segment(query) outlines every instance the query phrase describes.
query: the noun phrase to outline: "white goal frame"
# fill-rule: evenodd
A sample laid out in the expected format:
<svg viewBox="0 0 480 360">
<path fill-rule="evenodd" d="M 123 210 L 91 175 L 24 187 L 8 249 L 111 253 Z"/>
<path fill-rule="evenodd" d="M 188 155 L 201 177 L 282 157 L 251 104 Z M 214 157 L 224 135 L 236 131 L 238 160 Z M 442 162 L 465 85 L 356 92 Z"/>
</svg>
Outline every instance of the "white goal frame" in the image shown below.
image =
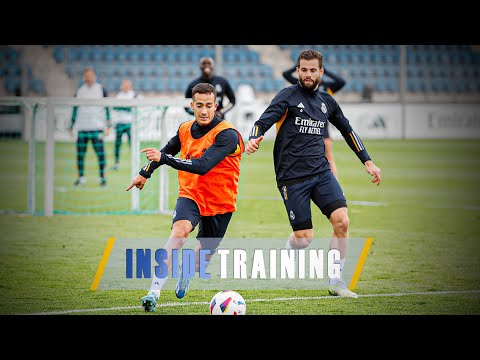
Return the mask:
<svg viewBox="0 0 480 360">
<path fill-rule="evenodd" d="M 189 107 L 189 99 L 165 97 L 149 97 L 130 99 L 107 98 L 99 99 L 83 99 L 67 97 L 0 97 L 0 105 L 11 106 L 20 106 L 24 107 L 25 123 L 23 137 L 29 144 L 29 164 L 34 164 L 36 156 L 35 151 L 35 110 L 37 106 L 44 106 L 47 110 L 45 146 L 44 202 L 43 207 L 45 216 L 54 216 L 54 193 L 55 143 L 54 135 L 55 127 L 55 115 L 54 110 L 55 106 L 80 106 L 84 105 L 91 106 L 113 107 L 117 106 L 134 108 L 131 131 L 131 175 L 132 179 L 137 175 L 141 165 L 139 161 L 140 143 L 137 114 L 138 107 L 165 107 L 160 123 L 161 131 L 159 147 L 165 145 L 168 140 L 168 125 L 166 119 L 166 109 L 170 107 Z M 159 170 L 159 207 L 158 212 L 168 214 L 172 212 L 168 205 L 169 188 L 167 167 L 161 166 Z M 33 214 L 35 210 L 35 166 L 28 166 L 28 172 L 27 211 Z M 131 209 L 134 213 L 139 210 L 139 191 L 131 191 Z"/>
</svg>

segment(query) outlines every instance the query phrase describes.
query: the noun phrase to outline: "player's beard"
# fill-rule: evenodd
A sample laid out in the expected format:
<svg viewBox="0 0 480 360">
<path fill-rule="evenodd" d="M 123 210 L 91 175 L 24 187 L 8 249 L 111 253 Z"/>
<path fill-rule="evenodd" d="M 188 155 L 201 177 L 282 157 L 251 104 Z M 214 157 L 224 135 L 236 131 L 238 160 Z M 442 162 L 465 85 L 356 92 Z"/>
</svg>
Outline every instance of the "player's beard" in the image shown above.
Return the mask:
<svg viewBox="0 0 480 360">
<path fill-rule="evenodd" d="M 308 90 L 312 90 L 316 89 L 320 82 L 320 78 L 315 80 L 312 79 L 313 83 L 310 83 L 306 84 L 303 79 L 299 79 L 301 86 Z"/>
</svg>

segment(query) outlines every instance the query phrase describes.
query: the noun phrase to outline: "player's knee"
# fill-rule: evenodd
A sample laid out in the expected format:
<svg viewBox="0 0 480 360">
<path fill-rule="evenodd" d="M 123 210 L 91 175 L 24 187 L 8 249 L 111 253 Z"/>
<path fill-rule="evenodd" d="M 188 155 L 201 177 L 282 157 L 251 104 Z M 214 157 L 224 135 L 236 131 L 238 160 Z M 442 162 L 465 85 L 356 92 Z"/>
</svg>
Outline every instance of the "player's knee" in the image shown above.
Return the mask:
<svg viewBox="0 0 480 360">
<path fill-rule="evenodd" d="M 175 239 L 175 240 L 180 242 L 182 246 L 185 244 L 186 240 L 187 236 L 188 237 L 191 230 L 191 225 L 187 223 L 182 221 L 178 221 L 173 225 L 170 238 Z"/>
<path fill-rule="evenodd" d="M 346 209 L 344 211 L 340 211 L 343 209 L 339 209 L 332 213 L 332 214 L 331 218 L 330 218 L 335 231 L 338 232 L 348 232 L 349 224 L 349 218 Z"/>
<path fill-rule="evenodd" d="M 304 229 L 306 230 L 302 230 L 294 231 L 294 235 L 296 237 L 292 240 L 296 243 L 296 248 L 299 249 L 308 247 L 312 241 L 314 233 L 313 234 L 313 229 Z"/>
<path fill-rule="evenodd" d="M 349 220 L 348 216 L 347 216 L 340 218 L 337 222 L 335 226 L 337 231 L 345 233 L 348 232 L 349 224 Z"/>
</svg>

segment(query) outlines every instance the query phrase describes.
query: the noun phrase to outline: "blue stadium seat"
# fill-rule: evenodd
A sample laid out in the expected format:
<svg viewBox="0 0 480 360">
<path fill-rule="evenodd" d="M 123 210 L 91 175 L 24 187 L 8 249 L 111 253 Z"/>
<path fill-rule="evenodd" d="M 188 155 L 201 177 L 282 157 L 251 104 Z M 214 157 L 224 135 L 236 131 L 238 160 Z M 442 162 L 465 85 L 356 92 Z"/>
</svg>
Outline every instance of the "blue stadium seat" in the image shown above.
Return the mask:
<svg viewBox="0 0 480 360">
<path fill-rule="evenodd" d="M 18 51 L 10 47 L 7 47 L 5 51 L 4 50 L 4 55 L 8 61 L 12 63 L 16 63 L 18 61 L 19 57 Z"/>
<path fill-rule="evenodd" d="M 91 60 L 90 51 L 89 49 L 84 48 L 80 48 L 79 54 L 78 56 L 78 60 L 84 63 L 86 63 L 90 61 Z"/>
<path fill-rule="evenodd" d="M 92 49 L 94 50 L 90 53 L 91 60 L 95 62 L 98 62 L 102 60 L 103 58 L 103 50 L 96 49 Z"/>
<path fill-rule="evenodd" d="M 60 46 L 56 46 L 54 49 L 54 53 L 53 53 L 55 61 L 58 63 L 62 63 L 63 62 L 65 58 L 63 50 L 64 49 Z"/>
<path fill-rule="evenodd" d="M 153 90 L 155 91 L 162 92 L 166 90 L 165 81 L 161 79 L 154 79 L 153 82 Z"/>
<path fill-rule="evenodd" d="M 72 47 L 68 47 L 66 50 L 66 57 L 69 62 L 77 62 L 79 59 L 80 55 L 79 55 L 80 53 L 78 49 Z"/>
<path fill-rule="evenodd" d="M 20 90 L 21 82 L 20 78 L 16 77 L 6 77 L 5 80 L 5 86 L 6 90 L 10 93 L 15 93 L 19 88 Z"/>
<path fill-rule="evenodd" d="M 138 60 L 143 63 L 150 63 L 152 59 L 153 55 L 153 51 L 151 49 L 145 48 L 140 50 L 138 56 L 139 56 Z"/>
<path fill-rule="evenodd" d="M 351 90 L 354 92 L 360 93 L 363 90 L 364 86 L 364 82 L 361 80 L 357 81 L 352 81 L 351 84 Z M 348 85 L 349 83 L 345 84 Z"/>
<path fill-rule="evenodd" d="M 125 62 L 127 58 L 127 53 L 126 51 L 123 47 L 118 49 L 114 52 L 115 57 L 115 61 L 121 62 Z"/>
<path fill-rule="evenodd" d="M 254 82 L 254 86 L 253 86 L 255 91 L 260 92 L 264 92 L 268 91 L 265 84 L 267 83 L 266 79 L 256 79 Z"/>
<path fill-rule="evenodd" d="M 468 87 L 466 82 L 462 80 L 456 79 L 453 81 L 452 81 L 454 89 L 454 91 L 458 92 L 463 93 L 468 91 Z"/>
<path fill-rule="evenodd" d="M 427 84 L 425 80 L 423 79 L 415 78 L 417 79 L 408 80 L 406 86 L 407 84 L 407 91 L 420 92 L 426 92 L 427 90 Z"/>
<path fill-rule="evenodd" d="M 248 58 L 247 61 L 251 62 L 253 64 L 260 64 L 260 57 L 258 52 L 254 51 L 250 51 L 248 54 Z"/>
<path fill-rule="evenodd" d="M 387 89 L 385 81 L 384 82 L 382 78 L 379 78 L 375 84 L 375 90 L 378 92 L 382 92 L 380 93 L 386 92 Z"/>
<path fill-rule="evenodd" d="M 10 64 L 6 66 L 6 75 L 12 77 L 20 76 L 21 74 L 21 70 L 18 64 Z"/>
<path fill-rule="evenodd" d="M 109 97 L 110 96 L 112 95 L 112 92 L 117 92 L 120 90 L 120 86 L 121 82 L 124 78 L 115 76 L 107 77 L 102 77 L 98 76 L 97 78 L 97 82 L 101 84 L 107 92 Z M 84 84 L 83 79 L 84 78 L 80 78 L 79 81 L 79 86 L 83 85 Z"/>
<path fill-rule="evenodd" d="M 181 50 L 178 50 L 174 52 L 174 64 L 183 65 L 187 63 L 187 55 L 185 51 Z"/>
<path fill-rule="evenodd" d="M 225 66 L 223 69 L 223 76 L 224 76 L 228 79 L 229 79 L 235 76 L 235 71 L 232 67 L 228 66 Z"/>
<path fill-rule="evenodd" d="M 271 67 L 267 64 L 262 64 L 258 65 L 260 66 L 259 70 L 258 75 L 265 78 L 270 78 L 273 76 L 273 72 Z"/>
<path fill-rule="evenodd" d="M 237 63 L 243 64 L 247 63 L 248 54 L 247 56 L 248 51 L 246 50 L 240 50 L 236 52 L 236 54 L 235 59 Z"/>
<path fill-rule="evenodd" d="M 135 49 L 128 49 L 126 52 L 126 60 L 135 65 L 138 63 L 139 59 L 139 54 L 137 50 Z"/>
<path fill-rule="evenodd" d="M 226 64 L 234 64 L 235 62 L 235 58 L 234 53 L 230 51 L 227 51 L 223 53 L 223 55 L 224 59 L 223 59 Z"/>
<path fill-rule="evenodd" d="M 154 49 L 152 55 L 151 54 L 151 59 L 154 63 L 158 64 L 162 64 L 160 63 L 164 62 L 163 55 L 163 51 L 159 49 L 155 48 L 157 49 Z"/>
<path fill-rule="evenodd" d="M 88 64 L 94 65 L 100 78 L 120 78 L 126 75 L 132 78 L 152 78 L 154 91 L 179 91 L 181 80 L 189 81 L 198 76 L 198 61 L 201 56 L 215 56 L 215 45 L 58 45 L 53 48 L 53 57 L 57 63 L 65 63 L 67 74 L 71 77 L 80 77 L 84 66 Z M 461 90 L 473 91 L 480 82 L 480 52 L 474 52 L 469 45 L 409 45 L 407 50 L 408 72 L 408 91 L 457 91 Z M 294 63 L 299 52 L 307 47 L 323 52 L 325 66 L 330 70 L 343 76 L 349 85 L 343 90 L 354 92 L 361 90 L 366 83 L 375 83 L 384 91 L 398 91 L 398 81 L 400 46 L 396 45 L 284 45 L 279 47 L 289 50 Z M 276 81 L 270 65 L 262 63 L 258 52 L 251 50 L 246 45 L 226 45 L 223 50 L 224 74 L 232 83 L 244 81 L 252 82 L 258 91 L 275 91 L 279 85 Z M 6 67 L 17 62 L 3 61 L 0 71 L 3 77 L 13 72 Z M 0 48 L 0 56 L 5 60 L 7 51 L 15 57 L 14 52 L 6 46 Z M 172 78 L 178 80 L 169 85 L 172 90 L 167 90 L 166 78 L 169 83 Z M 16 77 L 19 72 L 13 71 Z M 118 66 L 125 67 L 123 71 Z M 283 79 L 276 79 L 281 81 L 286 84 Z"/>
<path fill-rule="evenodd" d="M 186 59 L 185 60 L 186 64 L 198 63 L 197 62 L 198 60 L 196 54 L 197 54 L 196 50 L 192 47 L 187 48 L 189 49 L 184 50 Z"/>
<path fill-rule="evenodd" d="M 399 91 L 399 87 L 398 80 L 395 78 L 391 78 L 386 81 L 386 87 L 388 92 L 397 92 Z"/>
<path fill-rule="evenodd" d="M 171 78 L 167 78 L 166 80 L 165 78 L 166 89 L 168 92 L 172 92 L 176 91 L 176 82 Z"/>
<path fill-rule="evenodd" d="M 286 87 L 287 85 L 285 83 L 284 79 L 272 79 L 273 83 L 275 90 L 275 91 L 279 91 Z"/>
<path fill-rule="evenodd" d="M 151 76 L 154 77 L 159 77 L 166 76 L 168 73 L 169 68 L 158 66 L 151 66 L 150 71 Z"/>
<path fill-rule="evenodd" d="M 102 55 L 102 60 L 106 63 L 111 63 L 114 61 L 115 57 L 114 51 L 110 48 L 107 48 L 103 50 Z"/>
<path fill-rule="evenodd" d="M 118 64 L 114 65 L 113 66 L 113 75 L 117 77 L 126 77 L 127 73 L 126 71 L 126 67 L 122 65 Z"/>
<path fill-rule="evenodd" d="M 170 49 L 165 52 L 164 51 L 163 58 L 164 62 L 169 65 L 173 65 L 175 62 L 175 53 L 173 49 Z"/>
<path fill-rule="evenodd" d="M 127 78 L 128 77 L 138 77 L 139 67 L 135 65 L 127 65 L 126 67 L 125 65 L 125 70 Z"/>
<path fill-rule="evenodd" d="M 44 94 L 46 91 L 44 83 L 39 79 L 31 79 L 29 82 L 28 87 L 30 90 L 35 92 L 36 93 L 40 94 Z"/>
<path fill-rule="evenodd" d="M 154 81 L 151 79 L 147 78 L 140 81 L 140 84 L 141 90 L 148 92 L 153 91 L 154 89 Z"/>
</svg>

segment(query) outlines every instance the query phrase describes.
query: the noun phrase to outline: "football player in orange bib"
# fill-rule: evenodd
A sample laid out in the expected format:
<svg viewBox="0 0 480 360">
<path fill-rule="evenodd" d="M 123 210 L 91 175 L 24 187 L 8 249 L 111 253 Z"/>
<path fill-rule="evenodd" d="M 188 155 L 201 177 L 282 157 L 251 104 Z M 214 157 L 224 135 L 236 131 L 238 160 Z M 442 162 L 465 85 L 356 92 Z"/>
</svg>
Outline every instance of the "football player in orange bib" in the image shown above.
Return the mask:
<svg viewBox="0 0 480 360">
<path fill-rule="evenodd" d="M 167 165 L 178 170 L 179 193 L 173 216 L 173 223 L 170 236 L 164 248 L 168 255 L 166 262 L 170 275 L 172 264 L 171 257 L 173 249 L 182 249 L 189 234 L 199 224 L 196 249 L 196 271 L 199 271 L 199 254 L 201 249 L 208 249 L 207 260 L 214 254 L 225 234 L 232 215 L 236 210 L 236 204 L 240 171 L 240 162 L 244 148 L 243 140 L 239 132 L 230 124 L 215 115 L 217 107 L 215 87 L 207 83 L 199 83 L 192 88 L 192 101 L 190 105 L 194 113 L 195 119 L 181 124 L 176 134 L 163 149 L 147 148 L 142 150 L 149 161 L 140 171 L 126 191 L 136 186 L 140 191 L 155 169 L 162 165 Z M 153 273 L 151 288 L 147 295 L 142 298 L 141 302 L 145 311 L 154 311 L 162 288 L 168 277 L 158 278 Z M 180 274 L 175 293 L 178 298 L 183 298 L 188 290 L 190 278 L 183 277 L 183 271 L 179 271 Z M 180 158 L 173 157 L 180 152 Z"/>
</svg>

